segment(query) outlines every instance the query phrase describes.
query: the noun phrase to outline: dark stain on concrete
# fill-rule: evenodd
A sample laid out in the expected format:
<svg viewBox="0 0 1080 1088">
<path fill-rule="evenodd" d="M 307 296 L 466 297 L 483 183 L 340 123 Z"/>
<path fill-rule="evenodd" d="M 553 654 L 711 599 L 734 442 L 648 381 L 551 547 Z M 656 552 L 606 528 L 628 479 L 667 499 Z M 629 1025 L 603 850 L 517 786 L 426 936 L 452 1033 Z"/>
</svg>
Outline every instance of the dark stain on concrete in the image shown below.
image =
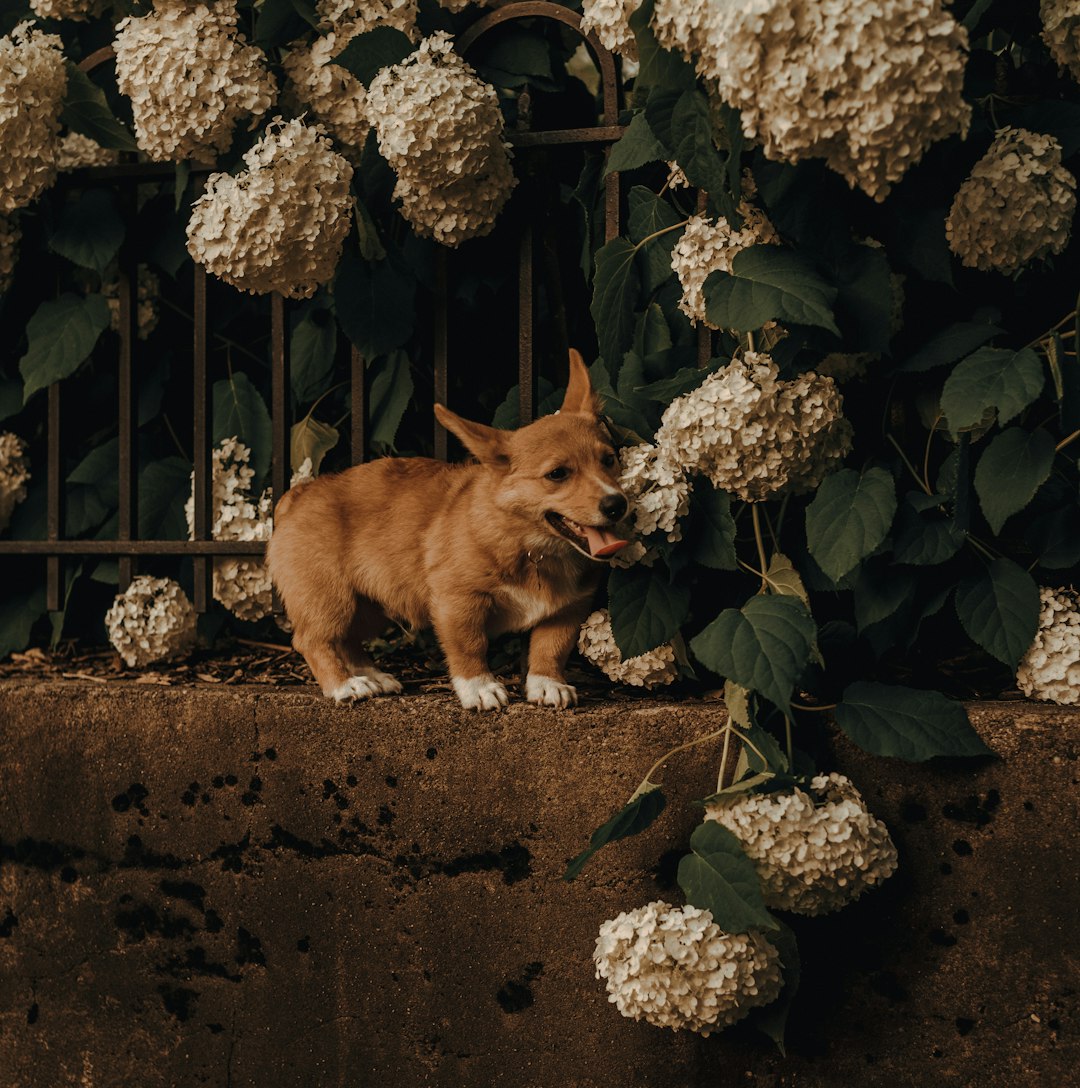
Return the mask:
<svg viewBox="0 0 1080 1088">
<path fill-rule="evenodd" d="M 52 872 L 72 862 L 84 859 L 87 855 L 81 848 L 61 842 L 51 842 L 25 836 L 14 843 L 0 842 L 0 863 L 11 863 L 47 872 Z"/>
<path fill-rule="evenodd" d="M 524 1011 L 534 1003 L 534 996 L 530 984 L 543 974 L 543 963 L 534 961 L 526 965 L 518 978 L 507 980 L 496 993 L 496 1000 L 505 1013 L 512 1014 Z"/>
<path fill-rule="evenodd" d="M 165 1009 L 177 1020 L 181 1022 L 188 1021 L 194 1010 L 195 1005 L 200 995 L 197 991 L 186 987 L 172 987 L 164 985 L 158 987 L 158 992 L 161 996 Z"/>
<path fill-rule="evenodd" d="M 266 959 L 260 939 L 241 925 L 237 930 L 236 942 L 237 948 L 235 962 L 239 965 L 251 964 L 262 967 L 266 967 Z"/>
<path fill-rule="evenodd" d="M 956 1017 L 955 1024 L 957 1033 L 962 1036 L 966 1036 L 973 1030 L 976 1025 L 976 1021 L 972 1019 L 964 1017 Z"/>
<path fill-rule="evenodd" d="M 971 845 L 967 840 L 961 839 L 956 839 L 952 845 L 952 849 L 958 856 L 967 857 L 973 855 L 973 849 Z"/>
<path fill-rule="evenodd" d="M 948 819 L 959 822 L 972 824 L 977 827 L 984 827 L 992 821 L 1001 801 L 1000 791 L 992 788 L 987 793 L 984 799 L 975 794 L 968 795 L 962 803 L 946 802 L 942 808 L 942 814 Z"/>
<path fill-rule="evenodd" d="M 26 1019 L 27 1024 L 32 1026 L 38 1021 L 40 1009 L 37 1002 L 33 1002 L 28 1009 Z"/>
<path fill-rule="evenodd" d="M 130 785 L 127 790 L 116 795 L 112 800 L 111 805 L 114 811 L 122 813 L 134 808 L 143 816 L 148 816 L 149 812 L 143 802 L 149 795 L 148 790 L 140 783 L 136 782 Z"/>
<path fill-rule="evenodd" d="M 9 939 L 12 935 L 14 929 L 18 924 L 18 918 L 9 906 L 6 910 L 4 918 L 0 923 L 0 938 Z"/>
<path fill-rule="evenodd" d="M 123 856 L 118 865 L 122 868 L 153 869 L 168 869 L 175 870 L 183 867 L 183 862 L 177 857 L 170 853 L 160 853 L 146 847 L 138 835 L 132 835 L 127 839 Z"/>
<path fill-rule="evenodd" d="M 151 936 L 159 936 L 168 940 L 193 936 L 198 931 L 190 918 L 164 910 L 159 910 L 149 902 L 135 901 L 130 894 L 121 895 L 114 917 L 116 927 L 123 932 L 128 943 L 138 943 Z"/>
</svg>

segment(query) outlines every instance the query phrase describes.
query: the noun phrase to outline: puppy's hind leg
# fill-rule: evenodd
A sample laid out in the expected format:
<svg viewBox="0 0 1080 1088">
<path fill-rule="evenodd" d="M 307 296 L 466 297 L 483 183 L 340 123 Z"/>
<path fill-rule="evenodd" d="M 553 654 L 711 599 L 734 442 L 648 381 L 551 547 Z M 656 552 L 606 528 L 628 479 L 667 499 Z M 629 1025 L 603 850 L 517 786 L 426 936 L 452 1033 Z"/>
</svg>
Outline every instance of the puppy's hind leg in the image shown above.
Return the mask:
<svg viewBox="0 0 1080 1088">
<path fill-rule="evenodd" d="M 351 672 L 348 683 L 354 691 L 352 698 L 362 698 L 366 695 L 399 694 L 403 690 L 400 682 L 389 674 L 377 668 L 364 643 L 382 634 L 390 622 L 382 608 L 368 597 L 358 596 L 356 602 L 356 610 L 348 632 L 342 643 L 343 656 Z M 360 689 L 368 689 L 362 695 Z"/>
</svg>

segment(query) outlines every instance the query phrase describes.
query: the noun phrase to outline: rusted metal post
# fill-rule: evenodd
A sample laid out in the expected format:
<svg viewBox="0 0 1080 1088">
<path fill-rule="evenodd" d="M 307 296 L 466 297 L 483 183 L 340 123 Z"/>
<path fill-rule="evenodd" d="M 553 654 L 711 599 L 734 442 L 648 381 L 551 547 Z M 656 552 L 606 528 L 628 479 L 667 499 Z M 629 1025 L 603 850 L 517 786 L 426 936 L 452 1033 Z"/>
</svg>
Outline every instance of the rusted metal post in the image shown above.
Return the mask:
<svg viewBox="0 0 1080 1088">
<path fill-rule="evenodd" d="M 440 246 L 436 249 L 435 258 L 436 283 L 434 305 L 434 402 L 446 405 L 448 397 L 448 372 L 447 313 L 448 309 L 447 258 L 446 248 Z M 446 461 L 448 456 L 448 436 L 446 430 L 436 421 L 434 427 L 434 452 L 437 459 Z"/>
<path fill-rule="evenodd" d="M 57 542 L 61 536 L 63 515 L 62 500 L 63 483 L 62 472 L 60 407 L 61 403 L 60 384 L 55 382 L 48 386 L 47 453 L 47 537 L 50 542 Z M 60 556 L 53 554 L 46 560 L 46 606 L 49 611 L 57 611 L 62 608 L 63 586 L 63 565 Z"/>
<path fill-rule="evenodd" d="M 351 428 L 351 464 L 358 464 L 366 460 L 366 414 L 367 410 L 366 397 L 366 370 L 364 358 L 357 347 L 350 345 L 350 395 L 351 407 L 350 412 Z"/>
<path fill-rule="evenodd" d="M 193 295 L 193 444 L 194 498 L 193 539 L 197 542 L 209 541 L 213 516 L 210 444 L 210 424 L 211 408 L 209 394 L 206 324 L 207 320 L 206 271 L 197 263 L 194 268 Z M 194 608 L 201 613 L 208 609 L 211 596 L 211 564 L 205 555 L 196 554 L 194 561 Z"/>
<path fill-rule="evenodd" d="M 290 474 L 289 371 L 288 345 L 283 295 L 274 292 L 271 302 L 271 417 L 272 439 L 271 483 L 274 507 L 286 493 Z M 279 615 L 285 610 L 275 589 L 273 593 L 273 612 Z"/>
<path fill-rule="evenodd" d="M 125 245 L 121 251 L 118 274 L 119 331 L 120 348 L 118 364 L 119 470 L 118 538 L 124 541 L 138 538 L 137 503 L 137 452 L 135 447 L 137 428 L 137 407 L 134 370 L 134 356 L 137 327 L 137 269 L 134 252 L 130 245 Z M 124 593 L 134 576 L 135 564 L 131 556 L 122 556 L 118 561 L 119 591 Z M 131 185 L 125 203 L 129 218 L 134 219 L 136 188 Z"/>
</svg>

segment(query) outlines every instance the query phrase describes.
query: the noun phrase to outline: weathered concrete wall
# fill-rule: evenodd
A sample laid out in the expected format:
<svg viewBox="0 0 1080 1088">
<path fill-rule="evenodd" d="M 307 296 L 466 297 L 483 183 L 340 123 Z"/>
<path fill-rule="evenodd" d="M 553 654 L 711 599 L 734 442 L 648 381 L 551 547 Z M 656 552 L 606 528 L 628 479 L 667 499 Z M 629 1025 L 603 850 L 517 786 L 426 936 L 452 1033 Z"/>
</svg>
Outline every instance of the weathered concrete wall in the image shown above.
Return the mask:
<svg viewBox="0 0 1080 1088">
<path fill-rule="evenodd" d="M 706 1040 L 623 1020 L 592 975 L 590 953 L 600 921 L 656 897 L 678 898 L 672 862 L 696 818 L 686 801 L 710 791 L 716 752 L 692 748 L 661 778 L 684 783 L 653 830 L 603 851 L 574 885 L 559 880 L 564 865 L 665 749 L 716 727 L 716 705 L 618 702 L 560 715 L 517 705 L 498 717 L 463 714 L 447 697 L 419 696 L 336 709 L 304 691 L 8 682 L 0 691 L 0 1087 L 89 1086 L 417 1086 L 631 1088 L 642 1086 L 1003 1086 L 1076 1083 L 1079 976 L 1076 716 L 1011 702 L 977 708 L 973 720 L 1001 760 L 976 767 L 919 767 L 865 757 L 840 744 L 835 757 L 890 825 L 901 851 L 902 870 L 886 887 L 832 918 L 799 922 L 805 982 L 793 1012 L 786 1060 L 765 1039 L 741 1027 Z"/>
</svg>

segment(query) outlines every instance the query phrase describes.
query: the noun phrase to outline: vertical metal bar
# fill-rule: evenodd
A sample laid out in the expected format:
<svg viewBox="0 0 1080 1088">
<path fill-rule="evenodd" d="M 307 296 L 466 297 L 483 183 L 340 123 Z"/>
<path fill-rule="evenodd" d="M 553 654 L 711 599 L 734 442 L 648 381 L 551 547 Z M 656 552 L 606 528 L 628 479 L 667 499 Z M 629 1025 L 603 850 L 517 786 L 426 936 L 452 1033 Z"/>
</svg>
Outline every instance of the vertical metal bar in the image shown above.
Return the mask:
<svg viewBox="0 0 1080 1088">
<path fill-rule="evenodd" d="M 523 227 L 519 250 L 519 267 L 518 272 L 519 294 L 518 304 L 519 314 L 519 349 L 518 372 L 519 398 L 519 425 L 523 426 L 534 420 L 536 405 L 533 354 L 533 225 L 530 219 Z"/>
<path fill-rule="evenodd" d="M 271 375 L 272 379 L 271 394 L 272 450 L 271 482 L 274 505 L 278 503 L 285 494 L 290 476 L 289 364 L 284 301 L 283 295 L 275 293 L 271 301 Z M 279 616 L 284 610 L 275 588 L 273 592 L 273 612 Z"/>
<path fill-rule="evenodd" d="M 134 344 L 136 336 L 137 274 L 134 252 L 127 245 L 121 253 L 118 278 L 119 330 L 120 347 L 118 380 L 119 438 L 119 485 L 118 540 L 137 539 L 137 456 L 136 449 L 137 411 L 134 374 Z M 119 591 L 124 592 L 128 588 L 135 571 L 134 557 L 123 556 L 118 561 Z M 130 203 L 133 207 L 135 190 L 132 186 Z"/>
<path fill-rule="evenodd" d="M 351 464 L 358 464 L 366 460 L 366 414 L 367 410 L 366 397 L 366 369 L 363 357 L 355 346 L 351 346 L 350 366 L 351 376 Z"/>
<path fill-rule="evenodd" d="M 441 246 L 436 249 L 435 260 L 436 283 L 434 313 L 434 396 L 436 403 L 447 405 L 448 391 L 447 357 L 448 353 L 447 334 L 447 314 L 448 308 L 447 289 L 447 251 Z M 444 428 L 436 421 L 434 433 L 434 452 L 437 459 L 445 461 L 448 455 L 448 435 Z"/>
<path fill-rule="evenodd" d="M 618 124 L 619 112 L 619 80 L 616 73 L 614 57 L 594 39 L 594 34 L 588 36 L 597 58 L 602 78 L 603 104 L 603 114 L 601 122 L 604 126 Z M 610 173 L 605 180 L 605 242 L 610 241 L 619 235 L 619 221 L 620 185 L 618 173 Z M 605 150 L 604 155 L 605 167 L 610 156 L 611 150 L 610 144 Z"/>
<path fill-rule="evenodd" d="M 60 384 L 55 382 L 48 386 L 47 451 L 47 536 L 50 541 L 60 540 L 62 528 L 62 477 L 60 418 Z M 46 562 L 47 584 L 47 597 L 46 606 L 49 611 L 57 611 L 62 608 L 63 582 L 62 558 L 54 555 L 48 557 Z"/>
<path fill-rule="evenodd" d="M 544 284 L 548 300 L 548 307 L 553 327 L 554 349 L 555 357 L 560 360 L 568 359 L 570 346 L 566 308 L 565 294 L 563 288 L 558 250 L 558 242 L 553 222 L 550 218 L 545 229 L 542 249 L 545 269 Z M 536 387 L 534 383 L 534 396 L 538 397 Z"/>
<path fill-rule="evenodd" d="M 197 263 L 194 267 L 193 296 L 193 433 L 194 515 L 192 531 L 193 540 L 209 540 L 213 515 L 210 446 L 210 410 L 208 381 L 206 271 Z M 211 596 L 211 562 L 206 556 L 196 556 L 194 560 L 194 605 L 197 612 L 206 612 Z"/>
</svg>

